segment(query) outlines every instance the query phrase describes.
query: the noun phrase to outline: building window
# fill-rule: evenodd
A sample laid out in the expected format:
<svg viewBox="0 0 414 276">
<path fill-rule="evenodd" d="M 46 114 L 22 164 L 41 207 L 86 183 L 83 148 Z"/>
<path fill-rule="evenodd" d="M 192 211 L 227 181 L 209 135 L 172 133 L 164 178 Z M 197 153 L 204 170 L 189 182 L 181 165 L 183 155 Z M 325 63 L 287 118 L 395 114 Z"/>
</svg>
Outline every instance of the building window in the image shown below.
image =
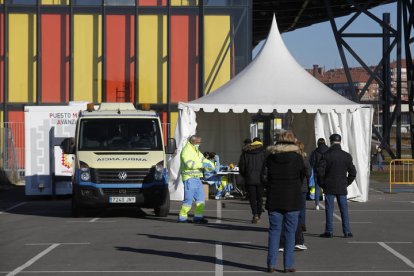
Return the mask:
<svg viewBox="0 0 414 276">
<path fill-rule="evenodd" d="M 104 1 L 105 5 L 112 6 L 135 6 L 135 0 L 106 0 Z"/>
<path fill-rule="evenodd" d="M 103 0 L 71 0 L 73 1 L 73 5 L 77 5 L 82 6 L 80 5 L 87 6 L 94 6 L 103 4 L 100 2 Z"/>
</svg>

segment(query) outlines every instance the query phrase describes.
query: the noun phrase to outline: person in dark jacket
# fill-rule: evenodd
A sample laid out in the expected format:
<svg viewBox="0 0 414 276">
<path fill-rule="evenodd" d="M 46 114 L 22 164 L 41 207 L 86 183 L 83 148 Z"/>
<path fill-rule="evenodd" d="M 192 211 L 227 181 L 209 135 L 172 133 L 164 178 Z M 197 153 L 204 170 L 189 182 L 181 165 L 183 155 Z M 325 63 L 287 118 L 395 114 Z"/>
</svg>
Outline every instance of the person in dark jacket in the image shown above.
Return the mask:
<svg viewBox="0 0 414 276">
<path fill-rule="evenodd" d="M 240 158 L 238 166 L 239 166 L 239 173 L 243 176 L 248 196 L 253 217 L 251 222 L 255 224 L 260 221 L 261 215 L 263 208 L 263 192 L 264 190 L 262 182 L 261 174 L 263 165 L 265 158 L 265 151 L 261 142 L 260 138 L 256 137 L 251 144 L 247 145 L 243 148 L 243 152 Z"/>
<path fill-rule="evenodd" d="M 304 244 L 304 239 L 303 232 L 307 230 L 306 227 L 306 198 L 308 190 L 309 182 L 311 175 L 311 167 L 305 151 L 305 147 L 303 143 L 298 140 L 296 143 L 300 150 L 301 155 L 302 155 L 305 167 L 305 176 L 302 181 L 302 186 L 301 188 L 303 200 L 303 204 L 301 209 L 300 209 L 298 225 L 296 232 L 295 243 L 295 250 L 305 250 L 308 248 Z"/>
<path fill-rule="evenodd" d="M 327 146 L 324 138 L 319 138 L 317 141 L 317 147 L 311 154 L 309 159 L 310 163 L 311 166 L 314 172 L 314 176 L 317 176 L 316 172 L 316 168 L 320 159 L 325 152 L 328 151 L 329 147 Z M 317 177 L 314 177 L 315 183 L 315 209 L 317 210 L 321 209 L 319 208 L 320 192 L 320 186 L 318 185 L 318 181 Z"/>
<path fill-rule="evenodd" d="M 302 190 L 302 182 L 305 176 L 306 171 L 303 159 L 299 148 L 295 143 L 295 138 L 292 132 L 285 132 L 280 135 L 276 145 L 268 147 L 269 154 L 266 159 L 263 170 L 267 177 L 267 193 L 266 208 L 268 210 L 269 224 L 268 253 L 267 258 L 267 272 L 273 272 L 277 270 L 275 268 L 281 233 L 285 237 L 284 254 L 284 268 L 285 272 L 295 272 L 294 260 L 295 233 L 297 228 L 299 212 L 303 205 Z"/>
<path fill-rule="evenodd" d="M 331 238 L 333 237 L 333 222 L 334 200 L 336 198 L 340 210 L 342 222 L 342 229 L 345 238 L 352 238 L 353 236 L 349 223 L 348 207 L 347 202 L 347 188 L 354 180 L 357 173 L 350 154 L 342 150 L 340 145 L 341 141 L 341 136 L 338 134 L 332 134 L 330 137 L 331 146 L 329 150 L 324 153 L 318 165 L 317 170 L 318 176 L 321 181 L 319 184 L 324 190 L 325 196 L 325 213 L 326 219 L 325 232 L 320 235 L 320 237 Z"/>
</svg>

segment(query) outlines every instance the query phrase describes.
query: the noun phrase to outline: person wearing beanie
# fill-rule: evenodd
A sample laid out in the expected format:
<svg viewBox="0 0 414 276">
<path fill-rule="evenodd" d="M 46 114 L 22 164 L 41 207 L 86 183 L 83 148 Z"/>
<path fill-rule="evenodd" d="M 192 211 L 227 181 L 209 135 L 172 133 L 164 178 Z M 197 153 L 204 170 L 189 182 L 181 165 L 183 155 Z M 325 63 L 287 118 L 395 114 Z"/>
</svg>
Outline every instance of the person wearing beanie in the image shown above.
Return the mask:
<svg viewBox="0 0 414 276">
<path fill-rule="evenodd" d="M 353 236 L 349 222 L 347 199 L 347 188 L 355 180 L 357 172 L 352 160 L 352 156 L 341 149 L 341 136 L 338 134 L 332 134 L 330 137 L 331 146 L 328 151 L 323 154 L 317 168 L 318 179 L 320 179 L 319 186 L 324 189 L 325 197 L 325 218 L 326 216 L 325 232 L 320 235 L 320 237 L 327 238 L 333 238 L 333 223 L 334 199 L 336 198 L 340 211 L 342 222 L 343 238 L 352 238 Z"/>
</svg>

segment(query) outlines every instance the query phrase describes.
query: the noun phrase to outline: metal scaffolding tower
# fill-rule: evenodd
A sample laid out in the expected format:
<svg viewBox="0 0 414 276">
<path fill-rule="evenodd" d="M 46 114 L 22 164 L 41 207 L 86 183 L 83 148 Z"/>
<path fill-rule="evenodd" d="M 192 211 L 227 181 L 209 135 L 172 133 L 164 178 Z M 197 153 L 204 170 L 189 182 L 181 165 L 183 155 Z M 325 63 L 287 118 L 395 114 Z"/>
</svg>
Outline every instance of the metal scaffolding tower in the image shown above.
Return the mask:
<svg viewBox="0 0 414 276">
<path fill-rule="evenodd" d="M 351 98 L 357 102 L 375 104 L 381 106 L 382 112 L 382 124 L 383 126 L 381 134 L 377 129 L 373 127 L 373 132 L 381 142 L 381 147 L 387 150 L 392 158 L 401 158 L 401 104 L 409 104 L 410 109 L 410 131 L 412 154 L 414 159 L 414 119 L 413 100 L 414 96 L 413 87 L 413 63 L 410 48 L 410 44 L 414 44 L 414 38 L 412 37 L 414 16 L 413 18 L 413 0 L 397 0 L 397 23 L 395 27 L 390 24 L 390 13 L 384 13 L 382 19 L 377 17 L 367 9 L 372 1 L 361 3 L 351 0 L 346 1 L 355 8 L 355 12 L 343 26 L 339 30 L 331 9 L 332 0 L 324 0 L 326 8 L 348 82 L 351 93 Z M 382 58 L 375 67 L 368 66 L 363 60 L 345 40 L 345 38 L 382 38 Z M 347 28 L 362 14 L 364 14 L 379 24 L 382 29 L 382 33 L 346 33 Z M 357 60 L 370 76 L 362 91 L 356 91 L 350 70 L 345 50 L 356 60 Z M 406 57 L 407 75 L 409 99 L 408 102 L 402 100 L 401 89 L 401 67 L 402 23 L 404 26 L 404 42 Z M 365 101 L 362 99 L 374 80 L 379 86 L 380 96 L 376 101 Z M 393 50 L 396 50 L 396 92 L 394 95 L 391 90 L 391 74 L 390 61 Z M 390 139 L 393 128 L 395 124 L 395 152 L 391 146 Z M 393 111 L 390 107 L 394 106 Z"/>
</svg>

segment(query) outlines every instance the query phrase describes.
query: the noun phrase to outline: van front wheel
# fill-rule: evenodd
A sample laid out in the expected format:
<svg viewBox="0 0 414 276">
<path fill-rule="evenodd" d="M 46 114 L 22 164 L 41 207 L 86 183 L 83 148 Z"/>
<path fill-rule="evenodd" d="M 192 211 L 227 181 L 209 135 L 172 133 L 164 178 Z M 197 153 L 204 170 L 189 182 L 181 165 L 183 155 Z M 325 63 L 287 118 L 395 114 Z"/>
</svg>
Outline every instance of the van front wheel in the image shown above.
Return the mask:
<svg viewBox="0 0 414 276">
<path fill-rule="evenodd" d="M 164 202 L 159 206 L 154 208 L 155 215 L 159 217 L 167 217 L 169 213 L 170 207 L 170 198 L 169 191 L 167 190 Z"/>
</svg>

